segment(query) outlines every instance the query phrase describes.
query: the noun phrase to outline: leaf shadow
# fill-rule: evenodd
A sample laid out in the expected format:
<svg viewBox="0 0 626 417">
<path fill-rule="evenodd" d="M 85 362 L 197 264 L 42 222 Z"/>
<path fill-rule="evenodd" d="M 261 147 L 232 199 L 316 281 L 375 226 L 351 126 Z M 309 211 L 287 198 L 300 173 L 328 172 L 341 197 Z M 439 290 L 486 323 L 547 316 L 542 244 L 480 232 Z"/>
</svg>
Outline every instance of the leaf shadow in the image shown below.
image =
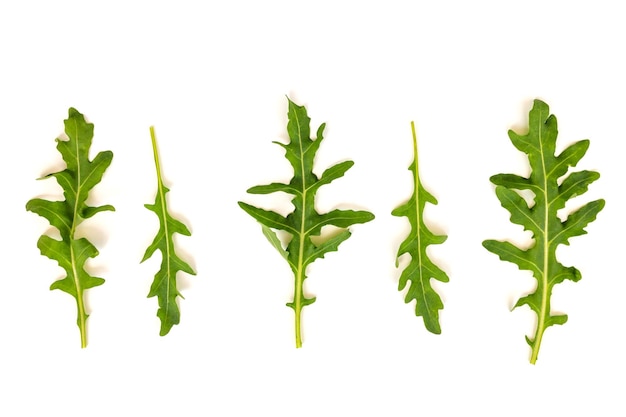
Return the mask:
<svg viewBox="0 0 626 417">
<path fill-rule="evenodd" d="M 337 227 L 332 225 L 326 225 L 321 228 L 319 235 L 311 235 L 310 238 L 311 242 L 316 246 L 318 246 L 323 243 L 332 238 L 335 237 L 347 229 Z"/>
<path fill-rule="evenodd" d="M 88 240 L 99 250 L 105 246 L 109 239 L 109 230 L 108 230 L 101 226 L 88 221 L 80 224 L 77 228 L 75 234 L 75 239 L 84 238 Z"/>
<path fill-rule="evenodd" d="M 527 109 L 532 108 L 534 103 L 534 99 L 526 99 L 519 102 L 518 107 L 516 114 L 522 115 L 515 124 L 512 125 L 508 128 L 518 134 L 523 135 L 527 134 L 529 131 L 529 114 Z"/>
</svg>

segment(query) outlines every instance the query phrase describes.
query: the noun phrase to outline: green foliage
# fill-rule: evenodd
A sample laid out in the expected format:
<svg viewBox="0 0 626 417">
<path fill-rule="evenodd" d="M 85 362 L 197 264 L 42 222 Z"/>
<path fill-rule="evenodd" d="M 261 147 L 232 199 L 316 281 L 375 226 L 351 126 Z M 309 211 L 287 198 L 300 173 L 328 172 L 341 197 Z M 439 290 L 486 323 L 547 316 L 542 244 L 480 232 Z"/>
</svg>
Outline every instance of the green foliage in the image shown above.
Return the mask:
<svg viewBox="0 0 626 417">
<path fill-rule="evenodd" d="M 415 316 L 422 316 L 426 329 L 435 334 L 441 334 L 439 319 L 439 310 L 443 309 L 443 303 L 440 297 L 431 286 L 430 282 L 431 278 L 444 282 L 449 282 L 447 274 L 429 259 L 426 252 L 427 247 L 432 244 L 442 244 L 448 237 L 444 235 L 435 235 L 427 227 L 424 222 L 423 213 L 426 203 L 437 204 L 437 200 L 423 187 L 419 177 L 418 162 L 417 141 L 414 124 L 411 122 L 413 138 L 414 160 L 408 169 L 413 173 L 414 189 L 413 194 L 409 200 L 392 211 L 393 216 L 406 216 L 411 224 L 411 231 L 399 247 L 397 258 L 407 253 L 412 257 L 408 266 L 403 270 L 399 282 L 399 291 L 403 290 L 406 286 L 408 281 L 411 281 L 405 300 L 406 304 L 416 299 Z M 395 265 L 398 266 L 398 259 Z"/>
<path fill-rule="evenodd" d="M 39 239 L 37 245 L 43 255 L 57 262 L 66 271 L 66 276 L 52 284 L 50 290 L 59 289 L 73 296 L 77 302 L 78 316 L 77 323 L 80 330 L 82 348 L 87 347 L 86 322 L 88 315 L 85 308 L 84 291 L 104 283 L 104 279 L 89 275 L 84 269 L 85 261 L 98 255 L 98 250 L 85 238 L 75 239 L 75 232 L 82 221 L 102 211 L 115 211 L 111 205 L 96 207 L 87 206 L 86 202 L 90 190 L 99 183 L 105 171 L 112 161 L 113 154 L 109 151 L 99 152 L 91 162 L 89 158 L 89 152 L 92 141 L 94 125 L 86 122 L 82 114 L 73 108 L 69 108 L 69 118 L 64 121 L 67 140 L 57 138 L 57 148 L 66 164 L 66 170 L 46 175 L 42 178 L 54 177 L 62 188 L 65 200 L 61 201 L 50 201 L 37 198 L 30 200 L 26 205 L 26 209 L 46 218 L 60 233 L 61 241 L 43 234 Z"/>
<path fill-rule="evenodd" d="M 315 194 L 322 185 L 328 184 L 344 175 L 347 170 L 353 165 L 353 161 L 346 161 L 328 168 L 319 179 L 313 172 L 313 166 L 315 155 L 322 141 L 325 124 L 320 125 L 315 140 L 310 138 L 310 120 L 304 107 L 296 105 L 288 99 L 289 104 L 287 129 L 290 140 L 288 144 L 274 142 L 285 149 L 286 157 L 293 168 L 295 174 L 288 184 L 276 183 L 252 187 L 246 192 L 254 194 L 266 194 L 280 191 L 293 195 L 294 211 L 285 217 L 273 211 L 264 210 L 239 201 L 240 207 L 263 225 L 263 232 L 270 242 L 288 262 L 294 274 L 295 286 L 293 301 L 287 304 L 295 313 L 296 347 L 301 347 L 300 317 L 302 308 L 314 302 L 316 298 L 306 298 L 303 292 L 303 284 L 306 277 L 306 267 L 319 258 L 323 258 L 326 253 L 337 250 L 340 243 L 349 238 L 351 233 L 346 228 L 354 224 L 367 222 L 373 220 L 373 214 L 365 211 L 335 210 L 320 215 L 315 209 Z M 311 237 L 320 235 L 322 227 L 331 225 L 341 228 L 340 232 L 322 242 L 313 243 Z M 273 229 L 283 230 L 292 236 L 285 249 Z"/>
<path fill-rule="evenodd" d="M 155 275 L 148 297 L 157 296 L 159 307 L 157 314 L 161 322 L 160 335 L 164 336 L 170 331 L 173 325 L 180 324 L 180 312 L 175 299 L 181 295 L 177 288 L 176 273 L 181 271 L 195 276 L 194 270 L 175 253 L 173 236 L 175 232 L 187 236 L 191 236 L 189 229 L 182 223 L 171 216 L 168 211 L 166 195 L 169 189 L 163 185 L 154 128 L 150 126 L 150 131 L 157 176 L 157 192 L 154 204 L 146 204 L 145 207 L 156 214 L 159 219 L 160 227 L 158 232 L 150 246 L 146 250 L 141 263 L 151 257 L 157 249 L 161 251 L 162 258 L 160 270 Z"/>
<path fill-rule="evenodd" d="M 532 174 L 527 178 L 512 174 L 500 174 L 492 176 L 490 181 L 496 185 L 496 194 L 503 207 L 510 212 L 512 222 L 533 233 L 534 243 L 528 250 L 523 250 L 508 242 L 489 240 L 483 242 L 484 247 L 506 261 L 514 263 L 521 269 L 531 271 L 538 282 L 535 291 L 519 299 L 514 307 L 527 305 L 539 316 L 534 337 L 525 337 L 532 350 L 530 362 L 534 364 L 537 359 L 544 330 L 553 325 L 567 322 L 567 314 L 551 314 L 550 298 L 553 287 L 567 279 L 577 282 L 582 278 L 577 268 L 563 266 L 556 258 L 557 247 L 561 244 L 568 245 L 571 237 L 586 234 L 585 226 L 594 220 L 605 203 L 602 199 L 590 202 L 570 213 L 565 221 L 561 221 L 557 212 L 565 207 L 568 200 L 587 191 L 589 185 L 600 177 L 599 173 L 592 171 L 574 172 L 564 178 L 570 167 L 574 167 L 587 151 L 589 140 L 582 140 L 571 145 L 555 157 L 557 132 L 557 122 L 554 115 L 550 115 L 548 105 L 536 99 L 529 116 L 529 132 L 523 136 L 509 130 L 509 137 L 516 148 L 528 156 Z M 534 204 L 529 206 L 521 195 L 514 190 L 529 190 L 534 196 Z"/>
</svg>

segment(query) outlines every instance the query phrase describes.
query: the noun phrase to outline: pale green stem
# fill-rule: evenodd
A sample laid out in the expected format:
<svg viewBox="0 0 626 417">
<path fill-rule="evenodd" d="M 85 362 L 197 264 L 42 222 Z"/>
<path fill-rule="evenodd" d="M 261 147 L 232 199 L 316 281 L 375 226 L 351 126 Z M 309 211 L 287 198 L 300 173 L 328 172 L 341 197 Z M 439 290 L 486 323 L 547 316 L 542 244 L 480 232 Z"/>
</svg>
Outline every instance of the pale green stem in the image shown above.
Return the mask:
<svg viewBox="0 0 626 417">
<path fill-rule="evenodd" d="M 74 121 L 75 126 L 76 140 L 75 139 L 76 149 L 77 175 L 77 182 L 76 199 L 73 212 L 72 225 L 70 230 L 69 241 L 71 262 L 74 281 L 76 289 L 76 297 L 78 313 L 77 325 L 79 327 L 81 339 L 81 348 L 87 347 L 86 325 L 87 316 L 85 310 L 83 295 L 83 291 L 78 278 L 78 272 L 76 268 L 76 262 L 73 244 L 75 231 L 77 226 L 80 221 L 78 204 L 81 185 L 81 169 L 78 146 L 79 141 L 78 132 L 76 125 L 76 121 Z"/>
<path fill-rule="evenodd" d="M 81 343 L 81 348 L 86 348 L 87 344 L 86 329 L 86 316 L 84 304 L 83 299 L 83 292 L 81 291 L 77 294 L 78 316 L 78 326 L 80 331 Z"/>
<path fill-rule="evenodd" d="M 535 364 L 537 360 L 543 334 L 545 329 L 541 328 L 543 329 L 537 329 L 537 332 L 536 337 L 533 343 L 533 347 L 531 355 L 530 363 Z"/>
<path fill-rule="evenodd" d="M 154 126 L 150 126 L 150 132 L 152 143 L 153 152 L 156 169 L 157 177 L 159 185 L 159 187 L 162 183 L 160 164 L 158 154 L 155 131 Z"/>
<path fill-rule="evenodd" d="M 417 139 L 414 121 L 411 121 L 411 125 L 413 141 L 414 159 L 414 185 L 415 201 L 416 235 L 421 239 L 421 225 L 420 200 L 419 198 L 420 194 L 419 165 Z M 424 272 L 423 270 L 422 255 L 421 251 L 418 248 L 416 258 L 419 268 L 420 278 L 419 282 L 421 286 L 422 293 L 427 293 L 424 285 L 424 280 L 422 276 Z M 424 297 L 425 306 L 427 311 L 430 311 L 427 297 Z"/>
<path fill-rule="evenodd" d="M 170 275 L 171 267 L 171 258 L 170 249 L 172 245 L 170 241 L 171 237 L 168 229 L 166 200 L 163 183 L 161 175 L 161 170 L 156 140 L 156 136 L 154 126 L 150 126 L 150 132 L 158 183 L 158 192 L 160 197 L 161 207 L 161 215 L 163 219 L 164 238 L 167 242 L 165 251 L 162 256 L 165 258 L 167 275 L 167 289 L 166 300 L 169 300 L 171 288 L 171 273 Z M 165 302 L 165 317 L 168 317 L 170 302 Z"/>
<path fill-rule="evenodd" d="M 305 267 L 303 263 L 304 253 L 304 241 L 305 237 L 304 224 L 305 209 L 303 207 L 303 218 L 301 226 L 300 235 L 299 250 L 298 265 L 295 280 L 294 306 L 295 316 L 296 347 L 299 348 L 302 346 L 301 331 L 301 319 L 302 301 L 303 289 L 304 271 Z M 303 199 L 306 199 L 306 189 L 303 194 Z"/>
<path fill-rule="evenodd" d="M 418 157 L 417 140 L 415 128 L 414 121 L 411 121 L 411 125 L 413 140 L 414 160 L 415 164 L 416 178 L 418 175 L 418 171 L 419 173 L 418 166 Z"/>
<path fill-rule="evenodd" d="M 76 263 L 73 245 L 71 243 L 74 239 L 74 233 L 76 221 L 75 219 L 70 232 L 70 251 L 71 263 L 73 271 L 74 281 L 77 290 L 76 297 L 78 313 L 77 325 L 79 326 L 81 341 L 81 348 L 86 348 L 87 344 L 86 327 L 86 322 L 87 316 L 85 310 L 83 291 L 78 278 L 78 272 L 76 268 Z M 76 212 L 74 218 L 78 218 Z"/>
<path fill-rule="evenodd" d="M 303 286 L 302 279 L 302 272 L 299 268 L 296 278 L 296 285 L 294 297 L 295 324 L 296 348 L 302 348 L 301 327 L 301 315 L 302 305 L 301 301 L 302 287 Z"/>
<path fill-rule="evenodd" d="M 304 275 L 306 266 L 303 264 L 304 252 L 304 241 L 308 238 L 305 233 L 306 206 L 307 196 L 307 190 L 306 177 L 304 163 L 304 152 L 302 148 L 302 142 L 303 138 L 299 138 L 300 152 L 301 172 L 303 184 L 302 200 L 303 204 L 302 214 L 300 228 L 299 253 L 295 287 L 294 302 L 295 320 L 296 344 L 296 348 L 301 348 L 302 344 L 301 333 L 301 324 L 300 326 L 302 304 L 303 286 Z M 299 127 L 299 120 L 297 120 L 298 125 Z"/>
<path fill-rule="evenodd" d="M 541 159 L 542 165 L 544 198 L 543 196 L 544 210 L 544 223 L 543 244 L 543 257 L 542 286 L 543 290 L 541 300 L 540 312 L 538 315 L 538 320 L 536 334 L 533 344 L 530 363 L 535 365 L 538 356 L 543 334 L 545 330 L 546 317 L 550 314 L 549 308 L 548 285 L 549 264 L 548 260 L 550 256 L 550 243 L 548 234 L 549 230 L 549 209 L 548 186 L 547 172 L 544 153 L 543 146 L 540 146 Z M 542 143 L 541 130 L 541 126 L 539 129 L 540 135 L 539 142 Z"/>
</svg>

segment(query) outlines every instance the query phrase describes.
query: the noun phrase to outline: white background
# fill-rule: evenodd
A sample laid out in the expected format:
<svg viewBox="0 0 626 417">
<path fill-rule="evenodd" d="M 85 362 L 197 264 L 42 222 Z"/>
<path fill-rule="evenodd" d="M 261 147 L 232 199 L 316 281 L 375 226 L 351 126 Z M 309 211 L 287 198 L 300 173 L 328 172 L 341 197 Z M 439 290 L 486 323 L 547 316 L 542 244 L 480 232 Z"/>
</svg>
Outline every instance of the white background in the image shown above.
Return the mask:
<svg viewBox="0 0 626 417">
<path fill-rule="evenodd" d="M 624 416 L 624 317 L 624 120 L 626 109 L 623 12 L 618 2 L 524 1 L 362 2 L 235 1 L 227 2 L 100 2 L 3 2 L 0 9 L 0 170 L 2 174 L 1 261 L 0 416 L 57 415 L 300 416 L 339 415 L 519 416 L 578 415 Z M 591 147 L 577 168 L 598 170 L 602 176 L 572 207 L 603 197 L 608 203 L 586 234 L 558 250 L 562 263 L 580 268 L 583 281 L 558 285 L 553 294 L 553 310 L 569 314 L 569 323 L 547 329 L 537 365 L 531 366 L 524 335 L 533 332 L 536 317 L 525 307 L 509 312 L 514 302 L 536 285 L 530 274 L 500 260 L 480 245 L 485 238 L 508 239 L 528 245 L 528 235 L 511 222 L 495 196 L 489 177 L 500 172 L 528 174 L 525 158 L 506 137 L 510 127 L 523 133 L 533 98 L 546 100 L 559 122 L 559 149 L 579 139 L 591 138 Z M 285 262 L 265 240 L 257 223 L 236 205 L 241 200 L 288 213 L 290 206 L 285 196 L 251 196 L 244 191 L 252 185 L 290 180 L 289 164 L 273 140 L 286 141 L 287 96 L 308 108 L 313 130 L 326 121 L 326 135 L 316 161 L 317 172 L 348 158 L 356 162 L 346 176 L 319 191 L 318 211 L 352 207 L 373 211 L 376 220 L 353 228 L 353 236 L 335 252 L 309 267 L 306 290 L 318 300 L 303 311 L 304 347 L 295 350 L 290 302 L 293 279 Z M 63 271 L 37 251 L 36 240 L 51 229 L 45 220 L 23 209 L 31 197 L 61 198 L 54 180 L 34 181 L 43 174 L 64 168 L 54 144 L 71 105 L 96 125 L 92 153 L 110 148 L 115 154 L 112 165 L 90 197 L 93 204 L 114 204 L 116 212 L 96 215 L 80 228 L 101 251 L 88 268 L 107 283 L 87 292 L 89 346 L 81 351 L 74 299 L 48 287 Z M 411 194 L 411 119 L 417 123 L 422 181 L 440 202 L 426 210 L 432 230 L 450 235 L 446 243 L 432 248 L 430 254 L 450 276 L 450 283 L 437 285 L 444 301 L 441 336 L 430 335 L 397 290 L 396 250 L 409 229 L 407 221 L 389 214 Z M 196 268 L 197 277 L 180 276 L 182 319 L 165 338 L 158 335 L 157 300 L 145 298 L 160 259 L 138 264 L 158 228 L 157 217 L 142 206 L 154 201 L 156 183 L 148 127 L 155 124 L 172 213 L 189 225 L 194 235 L 177 239 L 180 254 Z"/>
</svg>

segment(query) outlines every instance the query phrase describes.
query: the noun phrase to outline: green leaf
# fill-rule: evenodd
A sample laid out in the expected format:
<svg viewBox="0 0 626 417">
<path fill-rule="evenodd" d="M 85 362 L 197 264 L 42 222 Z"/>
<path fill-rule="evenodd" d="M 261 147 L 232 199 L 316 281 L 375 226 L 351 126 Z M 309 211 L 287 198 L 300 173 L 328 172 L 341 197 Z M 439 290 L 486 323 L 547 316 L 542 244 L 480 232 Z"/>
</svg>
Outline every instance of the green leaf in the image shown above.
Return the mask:
<svg viewBox="0 0 626 417">
<path fill-rule="evenodd" d="M 161 253 L 161 267 L 155 276 L 149 292 L 148 297 L 157 297 L 159 307 L 157 314 L 161 322 L 160 333 L 161 337 L 168 334 L 172 327 L 180 322 L 180 311 L 176 302 L 178 296 L 183 298 L 177 288 L 176 274 L 181 271 L 195 276 L 195 271 L 175 253 L 174 237 L 175 233 L 187 236 L 191 236 L 189 229 L 181 222 L 172 217 L 168 212 L 166 195 L 169 190 L 163 183 L 154 127 L 150 127 L 153 152 L 157 176 L 157 192 L 154 204 L 146 204 L 145 207 L 156 214 L 159 220 L 160 226 L 156 236 L 151 244 L 146 250 L 141 262 L 150 258 L 159 249 Z"/>
<path fill-rule="evenodd" d="M 301 311 L 303 307 L 314 302 L 316 298 L 305 298 L 303 288 L 307 266 L 327 253 L 338 250 L 338 246 L 351 235 L 347 228 L 354 224 L 367 222 L 374 219 L 374 215 L 366 211 L 336 210 L 322 214 L 315 211 L 315 196 L 318 188 L 343 176 L 348 169 L 353 165 L 353 161 L 346 161 L 328 168 L 319 179 L 313 172 L 313 166 L 315 155 L 323 139 L 324 123 L 319 128 L 315 139 L 310 139 L 310 120 L 304 107 L 297 105 L 288 99 L 289 106 L 287 130 L 291 141 L 287 144 L 275 142 L 285 150 L 285 155 L 293 169 L 294 175 L 289 184 L 274 183 L 252 187 L 247 191 L 252 194 L 263 194 L 275 192 L 284 192 L 293 195 L 294 211 L 285 217 L 273 211 L 261 209 L 240 201 L 238 205 L 262 225 L 263 232 L 270 242 L 288 262 L 294 274 L 295 284 L 293 300 L 286 304 L 295 311 L 296 347 L 301 347 Z M 322 227 L 329 225 L 338 227 L 341 231 L 321 242 L 316 238 L 317 245 L 310 239 L 320 235 Z M 283 230 L 292 236 L 285 246 L 272 229 Z"/>
<path fill-rule="evenodd" d="M 270 228 L 262 224 L 262 231 L 264 235 L 272 245 L 279 253 L 284 259 L 288 261 L 288 255 L 276 233 Z"/>
<path fill-rule="evenodd" d="M 540 100 L 535 100 L 529 118 L 529 132 L 523 136 L 509 130 L 509 136 L 514 145 L 527 155 L 531 169 L 530 178 L 525 178 L 511 174 L 497 174 L 490 179 L 496 186 L 496 194 L 502 205 L 511 215 L 511 221 L 522 226 L 533 234 L 534 243 L 528 250 L 523 250 L 508 242 L 489 240 L 483 242 L 484 247 L 498 256 L 502 260 L 514 263 L 521 269 L 531 271 L 538 282 L 535 291 L 519 299 L 515 307 L 527 305 L 539 316 L 533 337 L 525 337 L 532 350 L 530 362 L 534 364 L 537 360 L 543 334 L 550 325 L 563 324 L 567 321 L 567 315 L 552 315 L 550 301 L 553 286 L 566 280 L 579 281 L 582 275 L 576 268 L 563 266 L 556 258 L 556 251 L 559 244 L 569 244 L 569 238 L 587 233 L 584 228 L 595 219 L 604 206 L 604 200 L 592 201 L 571 213 L 565 221 L 560 220 L 557 211 L 563 208 L 568 200 L 587 191 L 589 185 L 601 176 L 593 171 L 574 172 L 560 180 L 585 154 L 589 146 L 589 140 L 577 141 L 556 157 L 557 122 L 554 115 L 550 115 L 548 105 Z M 531 208 L 516 190 L 531 190 L 535 196 Z"/>
<path fill-rule="evenodd" d="M 75 231 L 82 221 L 102 211 L 115 211 L 112 206 L 89 207 L 85 203 L 92 188 L 100 182 L 105 171 L 111 163 L 113 155 L 110 151 L 99 152 L 93 160 L 89 160 L 89 153 L 92 141 L 94 125 L 86 122 L 84 116 L 75 109 L 70 107 L 68 119 L 64 121 L 68 141 L 57 137 L 57 147 L 67 167 L 62 171 L 46 175 L 44 178 L 55 178 L 63 190 L 65 201 L 49 201 L 37 198 L 30 200 L 26 205 L 26 209 L 46 218 L 59 232 L 61 240 L 57 240 L 45 235 L 41 236 L 37 244 L 42 254 L 55 261 L 65 270 L 66 276 L 52 284 L 50 290 L 59 289 L 73 296 L 76 300 L 78 313 L 77 322 L 80 331 L 82 348 L 87 346 L 86 327 L 87 315 L 84 298 L 84 290 L 103 284 L 105 279 L 91 276 L 84 268 L 85 261 L 98 255 L 97 249 L 85 238 L 75 239 Z"/>
<path fill-rule="evenodd" d="M 424 222 L 423 213 L 426 203 L 437 204 L 436 200 L 423 186 L 419 177 L 418 162 L 417 141 L 414 124 L 411 122 L 413 138 L 414 160 L 409 169 L 413 175 L 414 188 L 412 196 L 409 200 L 392 211 L 393 216 L 407 216 L 411 226 L 411 232 L 401 244 L 397 254 L 397 258 L 408 252 L 411 258 L 410 263 L 402 272 L 399 282 L 399 290 L 403 291 L 409 280 L 411 283 L 405 298 L 406 303 L 416 300 L 415 316 L 422 316 L 426 329 L 435 334 L 441 334 L 439 319 L 439 310 L 443 309 L 443 302 L 431 285 L 431 278 L 443 282 L 449 282 L 447 274 L 429 259 L 426 252 L 428 246 L 432 244 L 442 244 L 448 237 L 444 235 L 435 235 L 428 228 Z"/>
</svg>

